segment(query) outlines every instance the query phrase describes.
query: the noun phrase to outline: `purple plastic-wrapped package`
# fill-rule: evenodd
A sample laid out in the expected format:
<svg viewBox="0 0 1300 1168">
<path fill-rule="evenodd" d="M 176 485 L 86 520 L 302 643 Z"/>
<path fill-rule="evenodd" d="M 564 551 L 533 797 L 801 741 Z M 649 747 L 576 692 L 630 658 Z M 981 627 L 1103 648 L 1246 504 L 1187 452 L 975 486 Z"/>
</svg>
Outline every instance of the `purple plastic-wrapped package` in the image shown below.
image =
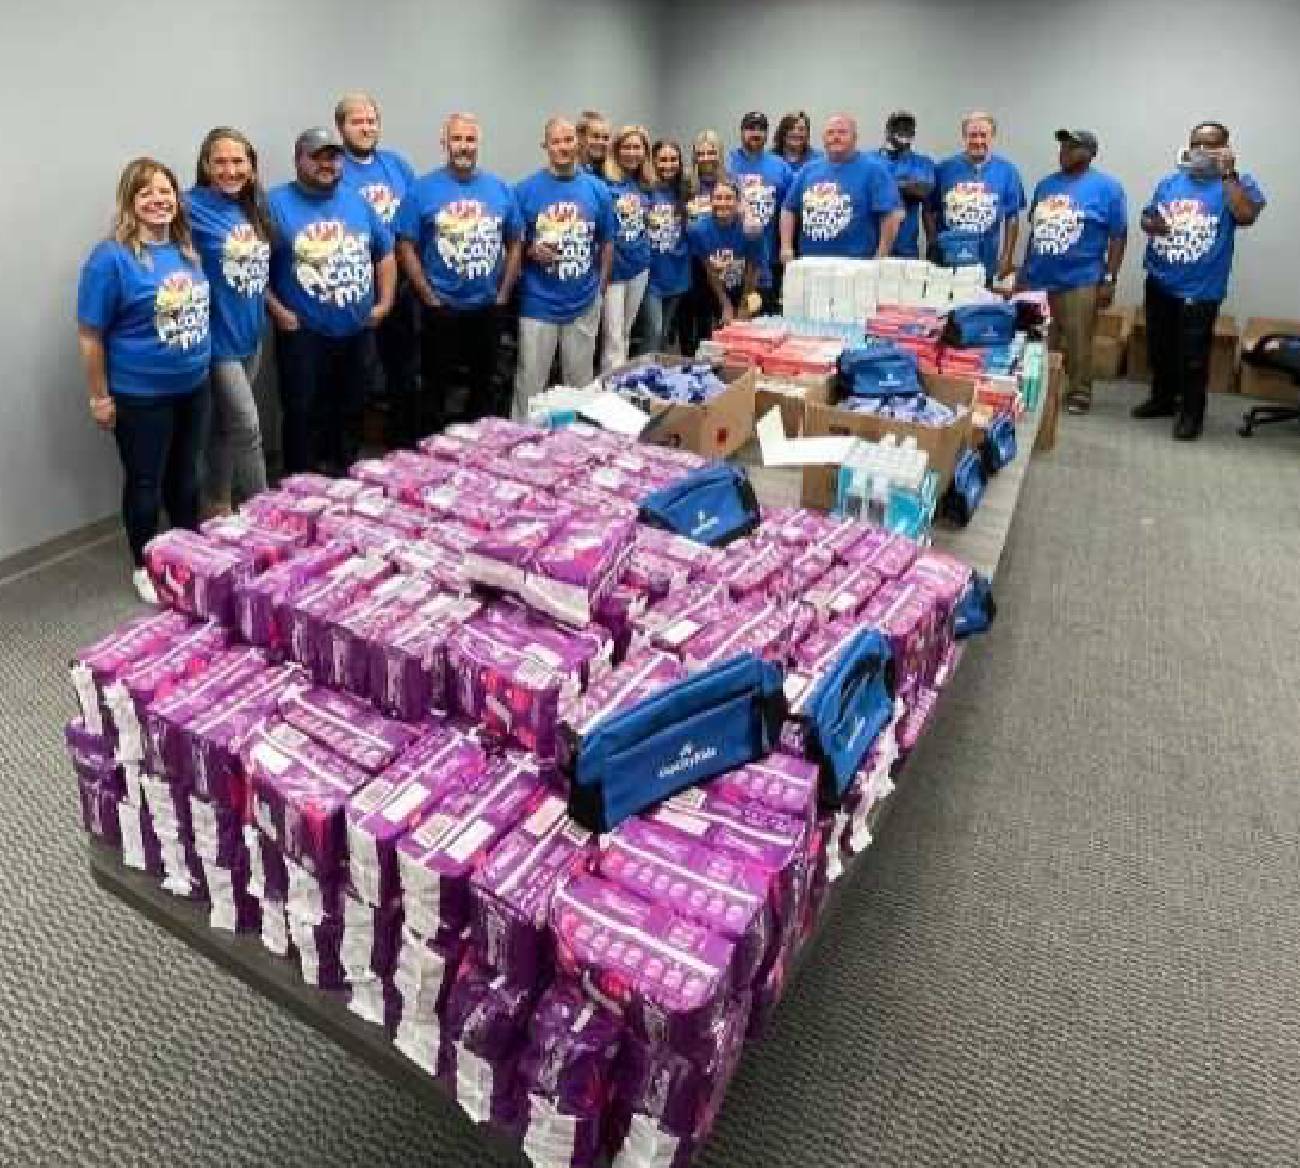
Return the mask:
<svg viewBox="0 0 1300 1168">
<path fill-rule="evenodd" d="M 433 710 L 446 710 L 449 705 L 447 643 L 452 632 L 477 614 L 482 606 L 479 599 L 439 594 L 380 633 L 373 648 L 369 689 L 371 700 L 390 715 L 406 721 L 418 720 Z"/>
<path fill-rule="evenodd" d="M 559 520 L 537 516 L 513 516 L 485 532 L 465 557 L 465 571 L 470 580 L 488 587 L 518 593 L 522 590 L 526 571 L 537 553 L 558 530 Z"/>
<path fill-rule="evenodd" d="M 443 934 L 434 938 L 422 938 L 404 927 L 392 982 L 401 1000 L 400 1021 L 395 1036 L 397 1048 L 433 1076 L 442 1073 L 444 1065 L 440 1057 L 442 1019 L 445 1013 L 446 1003 L 460 963 L 468 948 L 466 934 Z"/>
<path fill-rule="evenodd" d="M 435 517 L 451 519 L 485 530 L 491 530 L 504 518 L 509 518 L 520 503 L 532 493 L 530 488 L 514 481 L 494 479 L 481 471 L 463 468 L 445 482 L 422 492 L 421 505 Z"/>
<path fill-rule="evenodd" d="M 586 478 L 579 478 L 565 486 L 563 492 L 564 501 L 578 514 L 609 520 L 637 520 L 639 513 L 639 505 L 636 501 L 603 491 L 590 484 Z"/>
<path fill-rule="evenodd" d="M 350 506 L 353 514 L 381 524 L 397 532 L 404 538 L 418 538 L 434 521 L 427 513 L 415 506 L 382 496 L 363 494 L 352 501 Z"/>
<path fill-rule="evenodd" d="M 391 978 L 397 968 L 398 952 L 402 943 L 402 908 L 400 902 L 378 907 L 366 904 L 349 895 L 344 900 L 342 913 L 344 925 L 340 958 L 349 981 L 354 987 L 367 981 Z M 383 1017 L 368 1019 L 382 1024 Z"/>
<path fill-rule="evenodd" d="M 464 571 L 464 551 L 453 548 L 432 538 L 437 529 L 431 529 L 424 540 L 401 544 L 391 549 L 388 558 L 400 573 L 421 577 L 430 581 L 441 591 L 450 594 L 462 594 L 468 592 L 471 584 Z M 474 532 L 475 541 L 480 533 Z"/>
<path fill-rule="evenodd" d="M 815 610 L 820 623 L 831 621 L 856 618 L 869 600 L 879 590 L 883 579 L 876 570 L 868 566 L 837 564 L 802 593 L 801 599 Z"/>
<path fill-rule="evenodd" d="M 322 633 L 329 638 L 329 651 L 321 655 L 323 663 L 328 661 L 328 675 L 322 681 L 359 698 L 370 699 L 374 656 L 378 639 L 384 631 L 396 624 L 438 593 L 434 581 L 418 576 L 396 575 L 383 581 L 371 592 L 356 601 L 335 621 L 322 621 Z"/>
<path fill-rule="evenodd" d="M 187 724 L 187 734 L 192 746 L 191 769 L 195 793 L 218 806 L 241 810 L 245 807 L 246 779 L 238 751 L 247 735 L 274 715 L 280 694 L 289 686 L 301 682 L 303 675 L 297 666 L 287 665 L 268 670 L 239 691 L 225 695 L 206 712 Z"/>
<path fill-rule="evenodd" d="M 202 859 L 202 868 L 210 902 L 209 923 L 210 928 L 241 934 L 259 932 L 261 924 L 261 909 L 258 899 L 249 892 L 247 868 L 233 868 Z"/>
<path fill-rule="evenodd" d="M 190 793 L 189 798 L 190 819 L 196 853 L 206 864 L 232 870 L 248 868 L 247 851 L 242 832 L 240 813 L 235 809 L 216 806 Z"/>
<path fill-rule="evenodd" d="M 813 548 L 798 552 L 791 561 L 782 581 L 782 586 L 786 595 L 802 599 L 808 590 L 812 589 L 831 572 L 836 565 L 833 555 L 825 549 Z"/>
<path fill-rule="evenodd" d="M 334 489 L 308 493 L 303 491 L 283 489 L 286 484 L 282 484 L 282 489 L 261 492 L 241 504 L 239 514 L 264 527 L 297 535 L 309 541 L 314 541 L 317 537 L 319 519 L 327 509 L 346 500 L 337 497 Z M 324 480 L 337 486 L 338 480 Z"/>
<path fill-rule="evenodd" d="M 925 585 L 898 580 L 886 582 L 864 608 L 859 617 L 860 624 L 877 628 L 889 642 L 894 657 L 898 693 L 906 695 L 931 681 L 937 657 L 935 650 L 942 637 L 943 627 L 938 599 Z"/>
<path fill-rule="evenodd" d="M 578 628 L 562 624 L 530 608 L 517 598 L 504 596 L 486 605 L 471 622 L 475 627 L 507 630 L 511 643 L 527 649 L 543 661 L 577 678 L 580 686 L 585 687 L 600 678 L 612 665 L 613 646 L 608 631 L 598 626 Z"/>
<path fill-rule="evenodd" d="M 571 772 L 583 740 L 606 718 L 639 702 L 686 675 L 679 659 L 667 653 L 651 648 L 637 650 L 620 665 L 589 686 L 585 694 L 568 697 L 561 705 L 559 715 L 558 761 L 562 770 Z"/>
<path fill-rule="evenodd" d="M 85 731 L 83 721 L 77 717 L 65 729 L 65 737 L 78 784 L 83 823 L 86 832 L 113 847 L 120 848 L 122 843 L 118 804 L 126 797 L 126 781 L 121 767 L 116 764 L 106 740 L 101 736 L 91 735 Z"/>
<path fill-rule="evenodd" d="M 538 492 L 557 492 L 576 472 L 571 466 L 551 462 L 546 453 L 533 443 L 515 447 L 506 455 L 485 454 L 481 459 L 474 462 L 475 466 L 500 480 L 518 482 Z"/>
<path fill-rule="evenodd" d="M 260 727 L 250 735 L 241 751 L 251 788 L 253 817 L 259 828 L 294 860 L 318 877 L 329 878 L 347 866 L 347 843 L 344 814 L 348 798 L 372 778 L 369 774 L 288 724 L 280 722 Z"/>
<path fill-rule="evenodd" d="M 915 746 L 925 725 L 932 713 L 938 697 L 937 691 L 927 686 L 919 686 L 907 705 L 908 709 L 898 728 L 898 744 L 901 755 L 906 756 Z"/>
<path fill-rule="evenodd" d="M 674 828 L 633 818 L 623 822 L 607 837 L 596 861 L 596 871 L 609 881 L 647 901 L 662 904 L 683 917 L 734 942 L 732 984 L 737 991 L 748 989 L 758 972 L 775 932 L 769 896 L 770 872 L 728 853 L 699 843 Z"/>
<path fill-rule="evenodd" d="M 234 590 L 239 581 L 255 574 L 253 555 L 181 528 L 174 528 L 152 539 L 144 550 L 144 564 L 161 603 L 178 611 L 227 624 L 232 623 Z"/>
<path fill-rule="evenodd" d="M 287 476 L 278 483 L 278 492 L 301 497 L 315 496 L 325 498 L 332 502 L 350 503 L 357 495 L 370 491 L 365 483 L 352 478 L 335 478 L 311 472 L 305 472 Z M 255 498 L 262 499 L 276 492 L 265 492 Z"/>
<path fill-rule="evenodd" d="M 806 825 L 811 832 L 816 817 L 818 793 L 818 767 L 802 758 L 779 750 L 763 758 L 717 777 L 710 782 L 710 788 L 723 797 L 751 801 Z"/>
<path fill-rule="evenodd" d="M 532 760 L 512 757 L 498 760 L 475 789 L 449 794 L 443 805 L 418 828 L 397 841 L 397 854 L 407 927 L 421 935 L 431 937 L 444 930 L 459 930 L 468 922 L 470 913 L 470 877 L 497 841 L 534 811 L 545 792 Z"/>
<path fill-rule="evenodd" d="M 285 902 L 290 917 L 311 924 L 321 924 L 342 918 L 347 890 L 347 871 L 339 870 L 319 878 L 285 854 L 281 858 L 287 878 L 287 891 Z"/>
<path fill-rule="evenodd" d="M 602 601 L 611 593 L 619 579 L 636 525 L 630 521 L 611 521 L 606 518 L 583 517 L 567 519 L 532 558 L 521 594 L 530 605 L 558 620 L 574 625 L 584 625 L 591 622 Z"/>
<path fill-rule="evenodd" d="M 392 573 L 391 565 L 380 558 L 354 557 L 343 562 L 287 600 L 281 609 L 282 631 L 290 655 L 302 664 L 315 676 L 322 676 L 325 668 L 319 665 L 320 658 L 328 652 L 329 646 L 324 627 L 327 622 L 338 617 L 360 597 L 370 592 Z"/>
<path fill-rule="evenodd" d="M 289 936 L 298 954 L 302 979 L 307 984 L 321 989 L 342 990 L 347 988 L 348 982 L 341 958 L 343 931 L 343 922 L 341 916 L 316 923 L 300 918 L 289 912 L 287 917 Z"/>
<path fill-rule="evenodd" d="M 904 575 L 914 562 L 918 551 L 917 545 L 905 537 L 869 527 L 865 536 L 850 549 L 839 557 L 845 562 L 873 567 L 886 580 L 892 580 Z"/>
<path fill-rule="evenodd" d="M 251 644 L 277 650 L 284 646 L 278 614 L 280 607 L 310 583 L 348 559 L 352 553 L 350 546 L 342 541 L 301 550 L 289 559 L 248 580 L 240 582 L 235 589 L 234 612 L 235 626 L 242 638 Z"/>
<path fill-rule="evenodd" d="M 449 723 L 441 723 L 406 750 L 394 765 L 352 797 L 346 812 L 350 876 L 356 892 L 365 901 L 376 906 L 401 898 L 402 891 L 396 848 L 399 838 L 419 828 L 452 793 L 472 790 L 481 784 L 489 769 L 489 759 L 475 738 Z"/>
<path fill-rule="evenodd" d="M 729 615 L 710 624 L 686 641 L 681 651 L 683 663 L 689 672 L 696 672 L 725 661 L 742 653 L 749 652 L 783 665 L 789 654 L 796 614 L 796 606 L 785 602 L 753 599 L 737 603 Z"/>
<path fill-rule="evenodd" d="M 751 598 L 777 596 L 786 590 L 789 569 L 795 557 L 793 549 L 784 544 L 764 541 L 750 537 L 733 544 L 728 548 L 724 562 L 709 569 L 709 578 L 723 580 L 727 585 L 734 600 L 741 601 Z"/>
<path fill-rule="evenodd" d="M 679 654 L 688 641 L 708 625 L 725 618 L 733 607 L 724 584 L 700 580 L 687 590 L 652 604 L 639 616 L 633 619 L 633 646 L 648 645 Z"/>
<path fill-rule="evenodd" d="M 342 508 L 335 508 L 322 513 L 317 524 L 317 540 L 343 542 L 349 545 L 357 555 L 380 557 L 388 556 L 408 538 L 400 531 L 381 522 Z"/>
<path fill-rule="evenodd" d="M 385 717 L 361 699 L 322 686 L 292 686 L 280 696 L 279 711 L 284 721 L 300 730 L 341 757 L 371 774 L 376 774 L 389 765 L 421 735 L 419 726 Z"/>
<path fill-rule="evenodd" d="M 391 455 L 383 459 L 365 459 L 353 464 L 349 471 L 351 477 L 364 483 L 381 488 L 391 499 L 410 504 L 417 504 L 421 493 L 426 488 L 443 482 L 454 473 L 454 468 L 449 464 L 430 457 L 401 452 L 410 456 L 399 460 Z"/>
<path fill-rule="evenodd" d="M 245 824 L 242 832 L 249 863 L 248 889 L 251 894 L 261 901 L 278 903 L 282 914 L 287 901 L 289 890 L 289 878 L 287 866 L 282 850 L 252 824 Z"/>
<path fill-rule="evenodd" d="M 506 976 L 511 983 L 530 987 L 545 983 L 554 962 L 548 924 L 549 905 L 557 879 L 585 857 L 591 840 L 590 833 L 568 819 L 564 799 L 548 793 L 527 819 L 504 836 L 471 879 L 472 937 L 475 950 L 487 965 Z"/>
<path fill-rule="evenodd" d="M 530 1021 L 528 1041 L 518 1065 L 526 1097 L 526 1125 L 522 1148 L 536 1168 L 593 1168 L 602 1159 L 604 1118 L 614 1085 L 614 1072 L 624 1033 L 620 1017 L 594 1003 L 575 985 L 564 981 L 544 991 Z"/>
<path fill-rule="evenodd" d="M 117 805 L 123 865 L 159 877 L 164 876 L 162 845 L 154 828 L 148 808 L 142 803 L 135 803 L 123 798 Z"/>
<path fill-rule="evenodd" d="M 532 425 L 494 416 L 486 416 L 473 422 L 453 424 L 447 428 L 447 435 L 474 448 L 502 452 L 512 450 L 524 443 L 538 442 L 546 432 Z"/>
<path fill-rule="evenodd" d="M 516 1132 L 522 1124 L 524 1108 L 523 1084 L 518 1074 L 518 1058 L 526 1038 L 526 1028 L 535 998 L 535 989 L 511 986 L 505 978 L 468 959 L 461 964 L 447 1000 L 443 1022 L 444 1053 L 453 1094 L 467 1115 L 475 1122 L 490 1122 Z"/>
<path fill-rule="evenodd" d="M 255 570 L 259 573 L 290 558 L 307 544 L 308 538 L 304 533 L 287 531 L 259 524 L 250 516 L 228 515 L 210 519 L 203 523 L 200 530 L 202 535 L 220 544 L 240 549 L 252 556 Z"/>
<path fill-rule="evenodd" d="M 577 873 L 561 881 L 552 896 L 551 919 L 560 971 L 577 978 L 599 999 L 618 1004 L 633 1031 L 649 1042 L 661 1042 L 688 1056 L 707 1052 L 711 1045 L 711 1029 L 724 1011 L 733 985 L 734 943 L 683 918 L 661 904 L 651 904 L 598 876 Z"/>
<path fill-rule="evenodd" d="M 646 611 L 648 600 L 646 596 L 625 584 L 619 582 L 597 605 L 593 613 L 593 621 L 609 632 L 613 645 L 613 661 L 617 663 L 625 659 L 632 646 L 635 633 L 634 622 Z"/>
<path fill-rule="evenodd" d="M 471 442 L 443 432 L 425 437 L 418 442 L 418 450 L 425 455 L 453 463 L 458 463 L 469 454 L 473 447 Z"/>
<path fill-rule="evenodd" d="M 971 567 L 950 554 L 931 548 L 920 552 L 915 561 L 904 577 L 904 581 L 922 583 L 932 591 L 940 601 L 941 611 L 945 619 L 950 618 L 957 604 L 969 586 L 973 575 Z"/>
<path fill-rule="evenodd" d="M 624 581 L 643 590 L 654 600 L 677 591 L 685 582 L 705 574 L 724 563 L 724 553 L 672 533 L 641 525 L 637 530 L 635 541 L 624 575 Z"/>
</svg>

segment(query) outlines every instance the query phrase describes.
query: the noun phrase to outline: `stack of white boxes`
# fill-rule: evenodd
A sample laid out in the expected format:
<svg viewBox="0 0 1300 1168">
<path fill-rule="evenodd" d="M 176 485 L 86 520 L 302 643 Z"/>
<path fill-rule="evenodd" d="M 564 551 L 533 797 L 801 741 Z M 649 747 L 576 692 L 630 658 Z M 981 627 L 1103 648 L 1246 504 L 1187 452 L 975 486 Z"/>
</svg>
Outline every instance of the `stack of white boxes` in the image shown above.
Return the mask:
<svg viewBox="0 0 1300 1168">
<path fill-rule="evenodd" d="M 783 289 L 783 312 L 787 318 L 860 324 L 875 314 L 879 306 L 926 307 L 942 310 L 983 298 L 983 269 L 978 266 L 947 268 L 923 260 L 894 258 L 862 260 L 822 257 L 796 259 L 786 267 Z"/>
</svg>

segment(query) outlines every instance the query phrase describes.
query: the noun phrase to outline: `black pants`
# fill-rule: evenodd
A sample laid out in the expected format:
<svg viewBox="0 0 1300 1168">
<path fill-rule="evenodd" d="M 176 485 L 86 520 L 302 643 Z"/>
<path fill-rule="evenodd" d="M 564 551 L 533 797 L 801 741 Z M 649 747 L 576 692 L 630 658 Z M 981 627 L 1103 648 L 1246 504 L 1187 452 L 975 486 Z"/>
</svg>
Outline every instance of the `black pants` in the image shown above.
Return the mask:
<svg viewBox="0 0 1300 1168">
<path fill-rule="evenodd" d="M 762 299 L 762 313 L 766 315 L 780 315 L 781 306 L 784 270 L 784 265 L 774 260 L 770 266 L 771 281 L 768 287 L 759 289 Z"/>
<path fill-rule="evenodd" d="M 415 433 L 419 415 L 420 371 L 420 304 L 409 284 L 401 283 L 398 288 L 392 311 L 371 334 L 372 340 L 367 353 L 366 399 L 387 403 L 390 420 L 386 436 L 390 445 L 411 446 L 422 435 Z"/>
<path fill-rule="evenodd" d="M 211 397 L 207 382 L 194 392 L 155 398 L 121 395 L 115 397 L 116 418 L 114 435 L 124 473 L 122 516 L 134 562 L 139 567 L 143 562 L 143 548 L 159 532 L 160 512 L 164 507 L 173 526 L 196 529 L 199 517 L 199 458 Z"/>
<path fill-rule="evenodd" d="M 498 411 L 495 377 L 501 344 L 504 311 L 495 305 L 475 310 L 457 311 L 446 307 L 424 308 L 421 333 L 424 407 L 420 420 L 421 437 L 454 422 L 475 420 Z M 463 385 L 465 392 L 459 407 L 455 405 L 455 390 Z"/>
<path fill-rule="evenodd" d="M 1149 363 L 1152 374 L 1152 397 L 1168 407 L 1179 403 L 1182 415 L 1200 426 L 1204 418 L 1211 352 L 1215 325 L 1220 303 L 1215 301 L 1186 301 L 1169 293 L 1148 277 L 1145 289 L 1145 306 Z"/>
<path fill-rule="evenodd" d="M 313 470 L 340 473 L 358 457 L 361 443 L 361 425 L 367 375 L 367 350 L 374 342 L 369 329 L 345 338 L 330 337 L 302 328 L 289 332 L 276 330 L 276 352 L 282 419 L 282 455 L 285 474 Z"/>
</svg>

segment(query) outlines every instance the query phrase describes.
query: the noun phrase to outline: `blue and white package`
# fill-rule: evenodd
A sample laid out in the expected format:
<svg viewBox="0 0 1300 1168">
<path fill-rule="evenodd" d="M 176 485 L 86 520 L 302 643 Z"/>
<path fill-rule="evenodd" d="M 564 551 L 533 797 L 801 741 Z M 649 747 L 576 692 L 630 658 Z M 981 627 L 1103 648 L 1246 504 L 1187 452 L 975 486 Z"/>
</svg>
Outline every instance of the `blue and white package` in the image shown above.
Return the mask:
<svg viewBox="0 0 1300 1168">
<path fill-rule="evenodd" d="M 664 365 L 653 363 L 611 375 L 606 382 L 607 389 L 635 399 L 651 397 L 676 404 L 701 404 L 723 392 L 727 386 L 708 362 L 693 362 L 679 365 Z"/>
<path fill-rule="evenodd" d="M 847 349 L 841 354 L 839 361 L 840 386 L 847 395 L 877 398 L 890 398 L 919 394 L 921 390 L 918 363 L 914 354 L 895 345 L 879 343 Z"/>
</svg>

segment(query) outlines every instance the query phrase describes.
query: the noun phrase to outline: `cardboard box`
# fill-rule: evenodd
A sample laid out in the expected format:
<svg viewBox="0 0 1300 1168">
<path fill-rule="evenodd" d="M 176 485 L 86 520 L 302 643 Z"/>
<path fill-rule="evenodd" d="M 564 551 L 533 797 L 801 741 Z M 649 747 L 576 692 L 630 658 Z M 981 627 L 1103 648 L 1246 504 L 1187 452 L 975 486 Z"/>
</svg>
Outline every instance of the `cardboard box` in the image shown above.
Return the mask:
<svg viewBox="0 0 1300 1168">
<path fill-rule="evenodd" d="M 1240 367 L 1239 391 L 1244 395 L 1289 404 L 1295 404 L 1300 394 L 1292 379 L 1287 375 L 1267 370 L 1262 370 L 1243 363 Z M 1247 320 L 1240 338 L 1242 351 L 1250 349 L 1263 337 L 1271 333 L 1282 333 L 1300 335 L 1300 320 L 1277 318 L 1252 317 Z"/>
<path fill-rule="evenodd" d="M 728 388 L 707 402 L 698 405 L 674 404 L 651 398 L 647 407 L 654 416 L 653 433 L 646 438 L 650 443 L 685 449 L 709 458 L 724 458 L 736 452 L 751 439 L 754 426 L 755 373 L 751 367 L 725 366 L 717 371 Z M 694 363 L 692 359 L 666 354 L 646 354 L 602 377 L 603 384 L 622 372 L 650 364 L 667 366 Z"/>
<path fill-rule="evenodd" d="M 1096 317 L 1092 354 L 1093 377 L 1103 379 L 1112 379 L 1121 376 L 1124 370 L 1130 337 L 1133 327 L 1134 309 L 1122 306 L 1099 310 Z"/>
<path fill-rule="evenodd" d="M 962 407 L 964 411 L 952 425 L 941 428 L 916 426 L 841 409 L 835 405 L 810 403 L 805 406 L 804 431 L 806 436 L 849 435 L 875 441 L 892 432 L 902 437 L 912 436 L 929 457 L 930 466 L 939 473 L 941 493 L 946 490 L 959 454 L 970 442 L 971 410 L 976 378 L 923 374 L 922 380 L 926 393 L 949 405 Z M 830 466 L 810 466 L 803 469 L 802 502 L 803 507 L 830 510 L 835 503 L 838 468 Z"/>
<path fill-rule="evenodd" d="M 1237 372 L 1239 361 L 1239 339 L 1237 321 L 1230 315 L 1220 314 L 1216 321 L 1214 338 L 1212 345 L 1208 391 L 1213 392 L 1237 392 Z M 1126 379 L 1149 382 L 1151 377 L 1147 351 L 1147 338 L 1144 308 L 1140 306 L 1134 310 L 1133 323 L 1127 346 Z"/>
<path fill-rule="evenodd" d="M 1063 355 L 1059 352 L 1050 352 L 1048 360 L 1048 374 L 1041 407 L 1042 415 L 1033 453 L 1037 454 L 1049 452 L 1055 448 L 1059 415 L 1065 392 L 1065 372 Z"/>
<path fill-rule="evenodd" d="M 755 418 L 761 418 L 774 406 L 780 409 L 785 432 L 792 436 L 803 433 L 805 421 L 805 407 L 809 404 L 828 404 L 833 400 L 836 378 L 831 375 L 816 376 L 776 377 L 760 373 L 756 374 Z M 773 386 L 788 385 L 793 392 L 782 392 Z"/>
</svg>

